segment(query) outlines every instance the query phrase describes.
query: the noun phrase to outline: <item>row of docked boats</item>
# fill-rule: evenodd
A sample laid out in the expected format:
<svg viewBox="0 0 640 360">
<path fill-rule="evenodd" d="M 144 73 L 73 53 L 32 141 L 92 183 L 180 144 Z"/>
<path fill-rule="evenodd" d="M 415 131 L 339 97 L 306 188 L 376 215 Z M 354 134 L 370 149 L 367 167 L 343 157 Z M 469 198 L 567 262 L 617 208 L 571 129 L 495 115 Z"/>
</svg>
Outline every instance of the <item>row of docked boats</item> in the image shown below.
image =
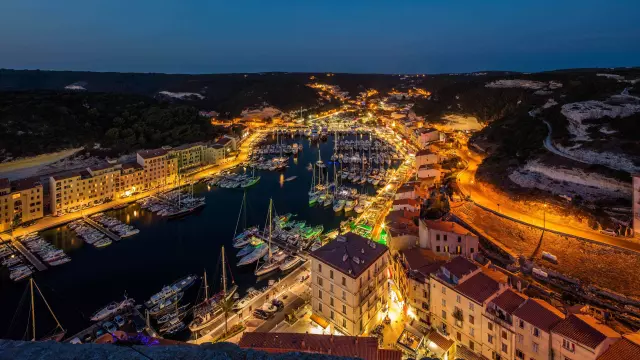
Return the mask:
<svg viewBox="0 0 640 360">
<path fill-rule="evenodd" d="M 129 237 L 138 234 L 139 230 L 132 226 L 124 223 L 117 219 L 106 215 L 102 213 L 97 213 L 99 214 L 92 215 L 91 219 L 118 235 L 122 238 Z"/>
<path fill-rule="evenodd" d="M 289 155 L 293 154 L 294 155 L 298 153 L 298 151 L 302 149 L 302 145 L 297 144 L 299 143 L 295 143 L 293 144 L 275 144 L 259 146 L 253 148 L 252 153 L 258 155 L 263 155 L 284 154 Z"/>
<path fill-rule="evenodd" d="M 101 308 L 92 314 L 90 320 L 96 322 L 104 320 L 125 310 L 134 306 L 135 302 L 133 298 L 128 298 L 125 293 L 124 299 L 120 301 L 116 301 L 112 302 Z"/>
<path fill-rule="evenodd" d="M 108 246 L 112 244 L 112 240 L 106 237 L 104 233 L 89 225 L 84 222 L 86 221 L 80 219 L 70 223 L 68 226 L 74 233 L 86 243 L 92 245 L 97 248 L 102 248 Z"/>
<path fill-rule="evenodd" d="M 204 197 L 193 197 L 193 184 L 191 184 L 190 191 L 185 194 L 180 189 L 167 192 L 156 197 L 150 197 L 138 200 L 137 202 L 141 208 L 152 212 L 160 216 L 166 217 L 170 219 L 183 217 L 193 213 L 203 208 L 206 204 Z"/>
<path fill-rule="evenodd" d="M 0 244 L 0 264 L 5 267 L 9 270 L 9 278 L 13 281 L 19 281 L 24 279 L 30 276 L 35 271 L 33 267 L 29 265 L 21 255 L 14 249 L 12 245 L 8 244 Z"/>
<path fill-rule="evenodd" d="M 187 314 L 189 305 L 180 305 L 179 302 L 184 298 L 184 291 L 194 284 L 199 277 L 195 275 L 188 275 L 178 280 L 167 286 L 165 286 L 157 293 L 152 295 L 149 300 L 145 301 L 144 305 L 148 314 L 156 318 L 157 323 L 160 325 L 159 332 L 163 334 L 171 335 L 183 330 L 187 327 L 183 321 Z"/>
<path fill-rule="evenodd" d="M 72 260 L 63 250 L 59 249 L 52 244 L 46 241 L 36 233 L 32 233 L 19 238 L 19 239 L 24 246 L 32 253 L 37 255 L 41 260 L 51 266 L 56 266 L 64 264 Z"/>
<path fill-rule="evenodd" d="M 228 173 L 219 175 L 208 181 L 208 186 L 217 186 L 223 188 L 247 188 L 252 186 L 258 183 L 261 177 L 259 176 L 255 176 L 255 168 L 254 168 L 251 175 L 247 174 L 236 174 Z"/>
</svg>

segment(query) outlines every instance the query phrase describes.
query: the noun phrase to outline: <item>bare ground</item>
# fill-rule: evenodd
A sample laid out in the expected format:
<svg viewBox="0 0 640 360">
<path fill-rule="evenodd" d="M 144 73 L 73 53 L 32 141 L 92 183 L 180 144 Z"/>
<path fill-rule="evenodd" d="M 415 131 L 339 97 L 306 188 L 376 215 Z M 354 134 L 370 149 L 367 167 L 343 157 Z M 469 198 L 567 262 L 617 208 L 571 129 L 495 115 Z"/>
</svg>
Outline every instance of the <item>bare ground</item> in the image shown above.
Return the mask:
<svg viewBox="0 0 640 360">
<path fill-rule="evenodd" d="M 535 262 L 571 277 L 577 278 L 584 284 L 591 284 L 606 288 L 625 295 L 640 298 L 640 277 L 637 270 L 640 266 L 640 254 L 616 249 L 609 246 L 587 242 L 546 232 L 542 238 L 542 243 L 539 250 L 534 255 Z M 463 206 L 451 210 L 455 215 L 483 229 L 486 234 L 492 237 L 517 254 L 521 254 L 528 258 L 532 256 L 538 244 L 543 231 L 504 219 L 470 204 Z M 558 264 L 553 264 L 541 259 L 542 251 L 546 251 L 558 257 Z"/>
</svg>

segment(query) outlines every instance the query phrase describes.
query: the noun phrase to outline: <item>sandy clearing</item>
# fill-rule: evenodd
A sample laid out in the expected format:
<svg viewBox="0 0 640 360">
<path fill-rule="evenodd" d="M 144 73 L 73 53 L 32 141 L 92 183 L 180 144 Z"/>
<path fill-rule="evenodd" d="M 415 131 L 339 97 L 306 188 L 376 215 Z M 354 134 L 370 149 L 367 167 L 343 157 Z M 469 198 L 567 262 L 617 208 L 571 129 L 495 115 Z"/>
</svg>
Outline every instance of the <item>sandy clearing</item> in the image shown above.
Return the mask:
<svg viewBox="0 0 640 360">
<path fill-rule="evenodd" d="M 62 159 L 70 156 L 83 149 L 82 147 L 78 148 L 68 149 L 52 153 L 44 154 L 32 157 L 24 158 L 0 164 L 0 177 L 8 178 L 9 180 L 13 180 L 32 176 L 36 175 L 38 171 L 41 167 L 55 162 Z"/>
</svg>

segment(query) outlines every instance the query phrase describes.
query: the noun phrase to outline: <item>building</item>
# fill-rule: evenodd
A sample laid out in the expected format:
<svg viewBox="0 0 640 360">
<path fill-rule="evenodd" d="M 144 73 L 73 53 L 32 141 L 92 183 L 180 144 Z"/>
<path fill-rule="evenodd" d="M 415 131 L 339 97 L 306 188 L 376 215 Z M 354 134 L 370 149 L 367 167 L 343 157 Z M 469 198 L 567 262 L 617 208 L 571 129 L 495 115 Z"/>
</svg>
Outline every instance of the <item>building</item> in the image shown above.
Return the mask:
<svg viewBox="0 0 640 360">
<path fill-rule="evenodd" d="M 405 198 L 405 199 L 394 200 L 392 205 L 392 209 L 395 210 L 402 210 L 412 212 L 419 212 L 420 210 L 420 204 L 417 200 L 409 198 Z"/>
<path fill-rule="evenodd" d="M 436 164 L 427 164 L 421 165 L 418 169 L 417 174 L 418 178 L 422 180 L 427 180 L 429 179 L 436 183 L 440 182 L 442 176 L 442 172 L 440 166 Z"/>
<path fill-rule="evenodd" d="M 379 349 L 377 338 L 373 337 L 339 336 L 311 334 L 289 333 L 244 332 L 238 344 L 239 348 L 250 349 L 274 353 L 301 352 L 330 355 L 342 357 L 363 359 L 370 360 L 401 360 L 402 356 L 402 352 L 398 350 Z"/>
<path fill-rule="evenodd" d="M 29 178 L 11 181 L 5 178 L 0 178 L 0 232 L 10 230 L 12 226 L 35 220 L 43 217 L 44 198 L 43 191 L 43 187 L 38 178 Z"/>
<path fill-rule="evenodd" d="M 467 257 L 471 257 L 478 251 L 479 241 L 478 237 L 457 223 L 449 221 L 433 220 L 420 220 L 419 225 L 419 241 L 420 247 L 432 250 L 439 255 L 459 255 Z"/>
<path fill-rule="evenodd" d="M 414 219 L 420 215 L 418 211 L 413 212 L 405 210 L 391 210 L 385 218 L 385 228 L 389 236 L 388 245 L 392 252 L 411 248 L 417 246 L 419 238 L 419 227 L 414 223 Z"/>
<path fill-rule="evenodd" d="M 231 136 L 226 135 L 216 140 L 216 144 L 224 146 L 224 150 L 227 155 L 231 152 L 236 151 L 237 149 L 238 142 L 236 138 Z"/>
<path fill-rule="evenodd" d="M 198 142 L 196 143 L 186 144 L 173 148 L 168 151 L 169 156 L 177 158 L 178 170 L 181 174 L 184 171 L 198 167 L 203 166 L 205 162 L 205 147 L 202 143 Z"/>
<path fill-rule="evenodd" d="M 204 158 L 206 164 L 217 164 L 223 161 L 226 157 L 225 150 L 224 146 L 217 143 L 206 147 L 204 151 Z"/>
<path fill-rule="evenodd" d="M 482 354 L 486 357 L 492 359 L 513 359 L 516 352 L 515 347 L 515 340 L 516 336 L 513 313 L 526 301 L 528 297 L 510 289 L 508 289 L 489 302 L 482 317 Z"/>
<path fill-rule="evenodd" d="M 552 337 L 552 349 L 556 360 L 595 360 L 607 350 L 610 346 L 621 338 L 620 334 L 588 315 L 578 314 L 573 314 L 556 324 L 551 331 Z"/>
<path fill-rule="evenodd" d="M 482 317 L 489 303 L 497 296 L 507 289 L 507 280 L 505 275 L 494 270 L 482 268 L 470 260 L 459 255 L 441 266 L 437 273 L 430 275 L 431 288 L 430 297 L 431 322 L 440 334 L 456 341 L 458 345 L 465 347 L 477 354 L 482 354 L 483 336 L 483 322 Z"/>
<path fill-rule="evenodd" d="M 609 360 L 632 359 L 640 359 L 640 333 L 624 334 L 622 339 L 616 342 L 612 345 L 602 355 L 597 358 L 599 360 Z"/>
<path fill-rule="evenodd" d="M 144 188 L 144 168 L 139 164 L 135 162 L 128 162 L 120 165 L 120 174 L 116 179 L 115 193 L 116 197 L 127 197 L 139 192 Z"/>
<path fill-rule="evenodd" d="M 444 259 L 436 255 L 430 250 L 415 247 L 413 248 L 399 251 L 396 258 L 393 275 L 396 283 L 404 299 L 409 314 L 414 313 L 422 328 L 424 333 L 428 333 L 427 329 L 431 329 L 430 306 L 430 278 L 431 274 L 435 274 L 444 263 Z"/>
<path fill-rule="evenodd" d="M 358 335 L 363 333 L 375 323 L 377 313 L 387 301 L 389 294 L 388 269 L 390 264 L 390 255 L 387 247 L 353 233 L 348 233 L 339 237 L 311 253 L 312 263 L 312 308 L 313 314 L 327 321 L 336 330 L 346 335 Z"/>
<path fill-rule="evenodd" d="M 542 300 L 538 299 L 529 298 L 517 309 L 513 311 L 512 316 L 515 327 L 515 359 L 540 360 L 547 360 L 551 358 L 551 329 L 557 324 L 565 318 L 564 314 L 550 304 Z"/>
<path fill-rule="evenodd" d="M 411 184 L 404 184 L 397 190 L 395 196 L 395 200 L 406 199 L 416 199 L 417 197 L 416 189 L 415 185 Z"/>
<path fill-rule="evenodd" d="M 72 171 L 54 175 L 49 177 L 49 187 L 51 212 L 55 216 L 93 206 L 100 204 L 113 199 L 116 193 L 116 184 L 119 183 L 120 170 L 120 166 L 106 163 L 100 165 L 89 167 L 83 170 L 77 171 Z"/>
<path fill-rule="evenodd" d="M 633 228 L 634 236 L 640 237 L 640 174 L 634 174 L 632 182 L 633 188 L 633 200 L 632 204 L 633 212 Z"/>
<path fill-rule="evenodd" d="M 144 189 L 151 189 L 163 186 L 172 186 L 177 183 L 178 177 L 178 158 L 170 156 L 167 150 L 163 148 L 159 149 L 138 151 L 137 156 L 137 163 L 143 167 L 144 171 Z"/>
<path fill-rule="evenodd" d="M 418 151 L 415 156 L 415 161 L 416 169 L 418 169 L 423 165 L 431 165 L 439 163 L 439 155 L 427 149 L 423 149 L 423 150 Z"/>
<path fill-rule="evenodd" d="M 444 135 L 435 128 L 420 128 L 415 131 L 418 141 L 422 148 L 426 147 L 430 143 L 442 141 L 444 140 Z"/>
</svg>

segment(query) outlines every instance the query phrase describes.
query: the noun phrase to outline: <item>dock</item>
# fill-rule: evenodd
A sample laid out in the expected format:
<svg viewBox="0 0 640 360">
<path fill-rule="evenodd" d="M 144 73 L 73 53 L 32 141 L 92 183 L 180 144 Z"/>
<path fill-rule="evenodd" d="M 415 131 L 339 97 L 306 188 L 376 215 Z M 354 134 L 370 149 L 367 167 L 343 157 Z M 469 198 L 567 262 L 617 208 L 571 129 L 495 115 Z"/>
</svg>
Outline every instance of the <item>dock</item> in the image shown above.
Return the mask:
<svg viewBox="0 0 640 360">
<path fill-rule="evenodd" d="M 128 308 L 113 314 L 109 318 L 102 321 L 96 322 L 90 326 L 71 336 L 65 339 L 64 342 L 69 342 L 76 338 L 82 341 L 88 334 L 93 338 L 97 330 L 102 328 L 103 323 L 112 319 L 117 315 L 121 315 L 126 319 L 130 319 L 134 317 L 137 317 L 144 320 L 144 315 L 135 307 L 131 308 Z M 157 335 L 154 330 L 153 332 L 149 333 L 150 336 L 154 336 Z"/>
<path fill-rule="evenodd" d="M 88 217 L 84 216 L 83 219 L 87 224 L 102 232 L 103 233 L 112 240 L 115 241 L 120 241 L 121 237 L 115 234 L 109 230 L 99 224 Z"/>
<path fill-rule="evenodd" d="M 43 271 L 47 269 L 47 267 L 19 241 L 15 239 L 12 240 L 12 244 L 31 264 L 39 271 Z"/>
</svg>

